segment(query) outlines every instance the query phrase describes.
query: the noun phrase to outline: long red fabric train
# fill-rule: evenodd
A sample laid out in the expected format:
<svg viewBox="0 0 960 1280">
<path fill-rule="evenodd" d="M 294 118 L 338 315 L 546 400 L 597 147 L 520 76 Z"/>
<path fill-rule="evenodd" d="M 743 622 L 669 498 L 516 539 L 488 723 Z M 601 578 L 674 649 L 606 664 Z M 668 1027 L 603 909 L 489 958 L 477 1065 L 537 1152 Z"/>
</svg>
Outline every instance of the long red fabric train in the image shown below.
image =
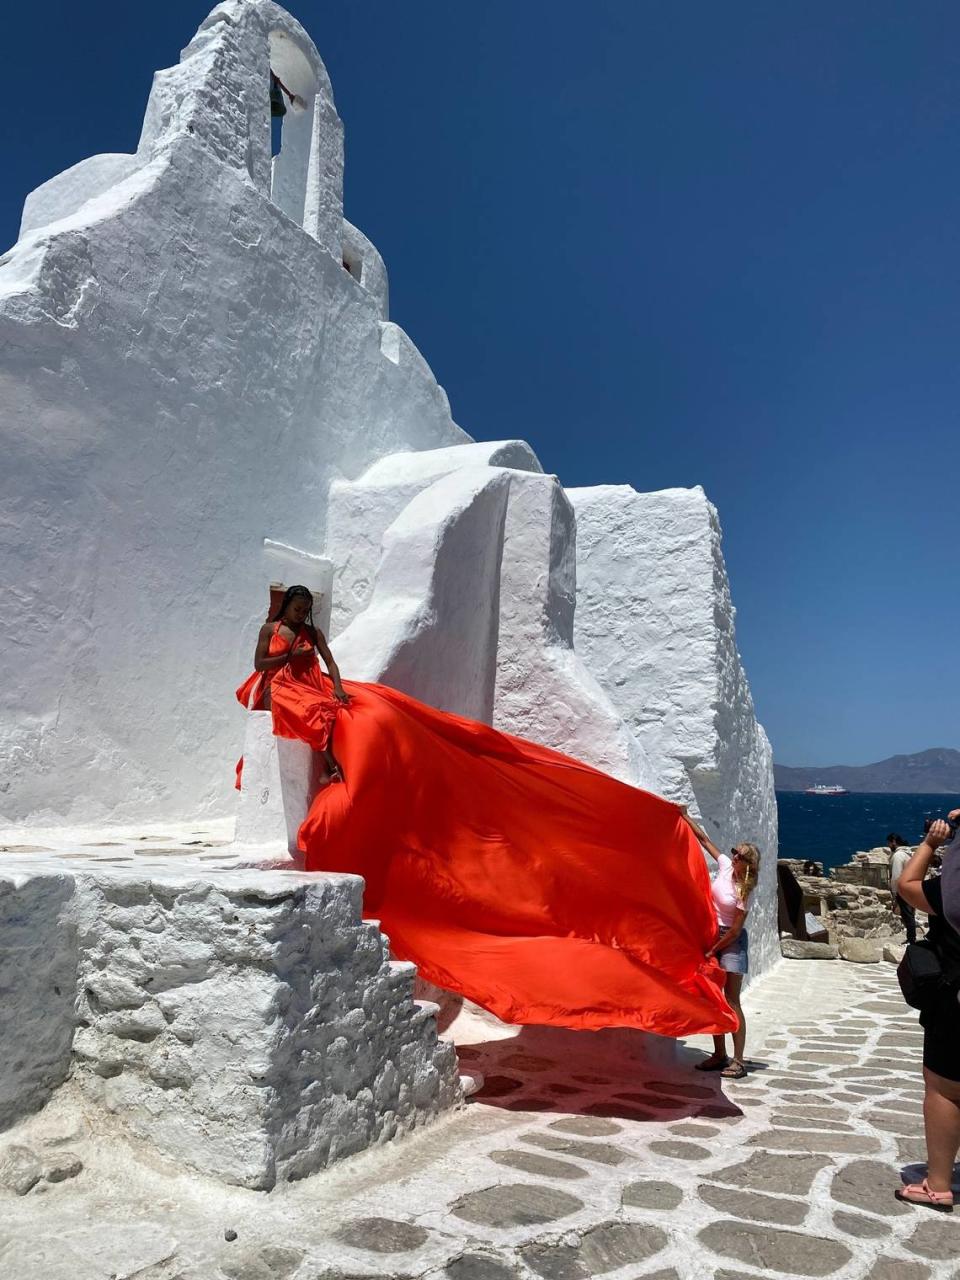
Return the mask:
<svg viewBox="0 0 960 1280">
<path fill-rule="evenodd" d="M 270 682 L 275 734 L 326 746 L 332 711 L 336 711 L 333 747 L 345 779 L 320 790 L 298 835 L 307 870 L 357 873 L 365 878 L 364 915 L 379 919 L 397 957 L 414 961 L 425 979 L 462 994 L 508 1022 L 588 1029 L 626 1025 L 670 1036 L 734 1030 L 736 1021 L 722 994 L 722 970 L 703 954 L 717 936 L 708 875 L 700 847 L 676 806 L 552 750 L 429 706 L 383 685 L 343 681 L 351 702 L 338 705 L 313 653 L 283 666 Z M 256 705 L 256 675 L 236 691 L 244 705 Z"/>
</svg>

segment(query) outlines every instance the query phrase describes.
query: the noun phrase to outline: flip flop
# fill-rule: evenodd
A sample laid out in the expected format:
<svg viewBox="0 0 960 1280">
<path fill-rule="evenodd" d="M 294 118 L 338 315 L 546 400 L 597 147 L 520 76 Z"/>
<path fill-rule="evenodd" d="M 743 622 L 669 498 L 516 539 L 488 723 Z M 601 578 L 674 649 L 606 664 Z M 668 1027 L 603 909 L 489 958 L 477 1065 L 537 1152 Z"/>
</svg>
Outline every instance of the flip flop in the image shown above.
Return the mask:
<svg viewBox="0 0 960 1280">
<path fill-rule="evenodd" d="M 721 1077 L 725 1079 L 739 1079 L 744 1078 L 748 1075 L 745 1066 L 739 1062 L 732 1062 L 722 1069 L 720 1073 Z"/>
<path fill-rule="evenodd" d="M 895 1197 L 902 1202 L 912 1204 L 945 1213 L 952 1213 L 954 1208 L 953 1194 L 951 1191 L 945 1192 L 937 1192 L 930 1189 L 927 1178 L 920 1184 L 909 1184 L 895 1191 Z"/>
</svg>

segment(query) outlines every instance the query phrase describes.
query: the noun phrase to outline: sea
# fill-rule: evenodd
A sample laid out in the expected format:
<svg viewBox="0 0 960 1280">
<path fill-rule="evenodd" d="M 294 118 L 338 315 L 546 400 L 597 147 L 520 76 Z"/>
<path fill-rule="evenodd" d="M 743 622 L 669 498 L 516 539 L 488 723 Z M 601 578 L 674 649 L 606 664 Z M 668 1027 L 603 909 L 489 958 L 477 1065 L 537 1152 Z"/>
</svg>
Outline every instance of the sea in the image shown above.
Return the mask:
<svg viewBox="0 0 960 1280">
<path fill-rule="evenodd" d="M 778 792 L 776 794 L 779 817 L 779 857 L 810 859 L 823 863 L 826 869 L 848 862 L 854 853 L 885 844 L 888 833 L 895 832 L 911 845 L 922 840 L 924 818 L 944 817 L 951 809 L 960 807 L 960 798 L 956 793 L 949 795 L 878 793 L 854 793 L 835 797 L 809 796 L 801 792 Z"/>
</svg>

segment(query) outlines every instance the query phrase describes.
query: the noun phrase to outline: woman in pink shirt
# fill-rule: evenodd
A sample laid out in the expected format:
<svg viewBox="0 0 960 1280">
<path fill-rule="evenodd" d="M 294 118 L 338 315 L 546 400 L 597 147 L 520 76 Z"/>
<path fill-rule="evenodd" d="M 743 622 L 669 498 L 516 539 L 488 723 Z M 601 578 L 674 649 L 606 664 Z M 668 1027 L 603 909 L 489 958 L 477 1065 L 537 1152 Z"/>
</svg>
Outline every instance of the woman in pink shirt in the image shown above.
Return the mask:
<svg viewBox="0 0 960 1280">
<path fill-rule="evenodd" d="M 718 869 L 712 884 L 712 894 L 718 922 L 718 935 L 713 945 L 706 953 L 707 957 L 716 956 L 725 974 L 724 995 L 738 1019 L 738 1029 L 733 1034 L 733 1057 L 727 1058 L 724 1035 L 714 1035 L 714 1053 L 696 1066 L 698 1070 L 708 1071 L 719 1070 L 722 1076 L 731 1080 L 745 1077 L 744 1055 L 746 1034 L 746 1022 L 740 999 L 743 978 L 748 971 L 749 943 L 745 923 L 749 908 L 749 897 L 757 883 L 760 858 L 759 850 L 752 844 L 742 843 L 734 847 L 729 856 L 721 853 L 701 828 L 688 818 L 690 824 L 704 849 L 717 861 Z"/>
</svg>

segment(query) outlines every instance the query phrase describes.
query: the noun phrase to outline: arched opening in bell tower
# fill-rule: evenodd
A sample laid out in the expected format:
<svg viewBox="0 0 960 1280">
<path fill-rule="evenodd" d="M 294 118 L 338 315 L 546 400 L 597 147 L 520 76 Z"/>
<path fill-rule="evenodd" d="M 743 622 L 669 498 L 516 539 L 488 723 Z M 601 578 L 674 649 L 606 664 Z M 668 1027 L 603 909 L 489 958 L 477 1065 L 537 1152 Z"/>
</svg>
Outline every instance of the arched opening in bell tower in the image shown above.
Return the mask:
<svg viewBox="0 0 960 1280">
<path fill-rule="evenodd" d="M 319 88 L 318 78 L 306 54 L 288 33 L 274 30 L 269 37 L 269 108 L 272 137 L 271 200 L 294 220 L 303 226 L 306 192 L 308 184 L 316 98 Z"/>
</svg>

